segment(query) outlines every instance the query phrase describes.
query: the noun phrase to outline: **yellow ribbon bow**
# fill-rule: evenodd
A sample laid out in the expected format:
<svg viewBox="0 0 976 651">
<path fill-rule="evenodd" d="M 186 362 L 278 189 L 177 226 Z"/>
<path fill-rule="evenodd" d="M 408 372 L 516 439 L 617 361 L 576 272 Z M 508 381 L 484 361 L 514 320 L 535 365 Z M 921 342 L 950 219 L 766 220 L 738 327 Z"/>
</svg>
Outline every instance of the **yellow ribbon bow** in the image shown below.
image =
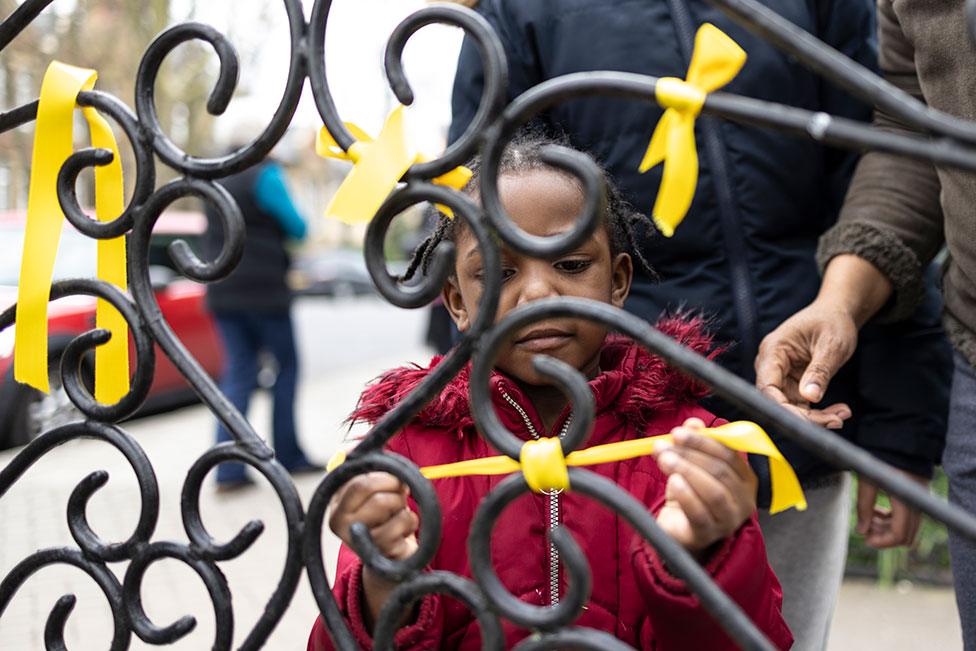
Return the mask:
<svg viewBox="0 0 976 651">
<path fill-rule="evenodd" d="M 705 23 L 698 30 L 686 80 L 671 77 L 659 78 L 655 90 L 657 102 L 666 109 L 654 132 L 639 169 L 642 174 L 664 160 L 662 180 L 652 213 L 655 224 L 665 237 L 671 237 L 690 207 L 696 188 L 698 176 L 698 159 L 694 131 L 694 124 L 708 94 L 730 82 L 744 65 L 747 55 L 731 38 L 713 25 Z"/>
<path fill-rule="evenodd" d="M 496 475 L 522 471 L 530 487 L 537 492 L 569 490 L 568 466 L 583 466 L 614 462 L 653 454 L 657 443 L 671 441 L 671 435 L 667 434 L 606 444 L 572 452 L 564 458 L 558 439 L 552 438 L 527 441 L 524 445 L 518 462 L 506 456 L 489 457 L 421 468 L 421 473 L 429 479 L 478 475 Z M 794 507 L 800 510 L 806 510 L 806 501 L 795 472 L 763 429 L 754 423 L 746 421 L 737 421 L 717 427 L 699 430 L 699 434 L 712 438 L 737 451 L 757 454 L 769 457 L 772 492 L 770 512 L 775 513 Z M 330 462 L 330 470 L 340 464 Z"/>
<path fill-rule="evenodd" d="M 351 161 L 355 164 L 336 192 L 326 209 L 325 214 L 348 224 L 362 223 L 370 221 L 404 174 L 414 163 L 427 161 L 431 158 L 418 150 L 407 133 L 404 106 L 400 105 L 390 113 L 379 135 L 375 140 L 353 123 L 343 123 L 356 139 L 347 152 L 342 150 L 325 126 L 320 129 L 316 145 L 316 152 L 320 157 Z M 460 166 L 434 179 L 434 183 L 460 190 L 466 185 L 472 174 L 468 168 Z M 445 206 L 436 206 L 449 217 L 453 217 L 453 212 Z"/>
<path fill-rule="evenodd" d="M 82 69 L 55 61 L 50 64 L 42 82 L 37 114 L 23 251 L 16 312 L 15 341 L 15 379 L 45 392 L 49 392 L 47 309 L 55 259 L 64 219 L 57 197 L 56 185 L 60 167 L 73 152 L 73 113 L 78 93 L 93 88 L 98 75 L 94 70 Z M 96 349 L 95 398 L 104 403 L 115 403 L 129 391 L 128 349 L 128 327 L 123 317 L 106 301 L 98 299 L 96 310 L 96 327 L 110 330 L 112 339 Z M 112 221 L 124 211 L 122 168 L 118 147 L 109 124 L 92 107 L 81 107 L 90 130 L 92 146 L 112 150 L 113 162 L 95 168 L 96 214 L 99 221 Z M 125 252 L 125 236 L 107 240 L 98 240 L 97 274 L 99 279 L 113 284 L 125 291 L 127 287 Z"/>
</svg>

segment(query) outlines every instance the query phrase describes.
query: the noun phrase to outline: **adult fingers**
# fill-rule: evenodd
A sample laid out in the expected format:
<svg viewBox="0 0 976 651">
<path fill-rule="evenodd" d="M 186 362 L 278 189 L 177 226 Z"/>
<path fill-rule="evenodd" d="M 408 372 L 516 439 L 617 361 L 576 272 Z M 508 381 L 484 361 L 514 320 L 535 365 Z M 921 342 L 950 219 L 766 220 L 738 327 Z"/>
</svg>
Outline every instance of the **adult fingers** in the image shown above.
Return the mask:
<svg viewBox="0 0 976 651">
<path fill-rule="evenodd" d="M 850 418 L 852 414 L 850 407 L 844 403 L 836 403 L 823 408 L 808 410 L 807 419 L 819 425 L 831 429 L 839 429 L 843 427 L 844 421 Z"/>
<path fill-rule="evenodd" d="M 787 408 L 796 406 L 794 402 L 788 398 L 781 387 L 772 384 L 762 385 L 757 385 L 761 393 L 762 393 L 775 402 Z"/>
<path fill-rule="evenodd" d="M 912 544 L 920 521 L 920 513 L 902 502 L 892 499 L 890 537 L 884 541 L 886 546 L 903 546 Z"/>
<path fill-rule="evenodd" d="M 810 361 L 803 373 L 799 385 L 800 394 L 811 403 L 816 403 L 821 400 L 831 380 L 841 366 L 846 362 L 849 355 L 845 346 L 841 345 L 834 337 L 825 337 L 818 337 L 814 344 Z"/>
<path fill-rule="evenodd" d="M 857 524 L 856 528 L 857 532 L 863 536 L 868 533 L 874 513 L 878 490 L 876 486 L 867 481 L 859 477 L 857 495 Z"/>
<path fill-rule="evenodd" d="M 809 421 L 817 425 L 829 429 L 835 430 L 843 428 L 844 420 L 835 414 L 814 409 L 805 410 L 804 417 Z"/>
<path fill-rule="evenodd" d="M 873 548 L 880 549 L 886 547 L 891 537 L 891 513 L 879 508 L 875 512 L 870 522 L 868 531 L 864 538 L 866 544 Z"/>
<path fill-rule="evenodd" d="M 852 411 L 850 407 L 847 403 L 839 402 L 841 403 L 835 403 L 821 408 L 818 410 L 826 414 L 832 414 L 843 420 L 846 420 L 852 416 Z"/>
<path fill-rule="evenodd" d="M 775 332 L 763 340 L 757 357 L 755 361 L 756 379 L 756 386 L 770 397 L 778 402 L 789 403 L 785 393 L 787 379 L 793 365 L 785 348 L 775 340 L 771 339 Z"/>
</svg>

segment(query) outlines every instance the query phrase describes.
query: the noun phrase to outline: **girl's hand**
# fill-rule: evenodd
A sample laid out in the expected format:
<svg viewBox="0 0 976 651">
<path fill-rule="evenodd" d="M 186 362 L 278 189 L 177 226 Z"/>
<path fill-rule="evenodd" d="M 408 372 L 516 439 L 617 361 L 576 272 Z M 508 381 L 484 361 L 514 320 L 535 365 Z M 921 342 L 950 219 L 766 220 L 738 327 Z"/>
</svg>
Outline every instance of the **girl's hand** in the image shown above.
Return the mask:
<svg viewBox="0 0 976 651">
<path fill-rule="evenodd" d="M 370 536 L 383 555 L 394 560 L 401 560 L 412 555 L 418 547 L 416 532 L 419 526 L 419 517 L 408 507 L 409 488 L 395 476 L 384 472 L 373 472 L 360 475 L 350 480 L 339 489 L 330 502 L 329 527 L 350 549 L 352 540 L 350 530 L 352 523 L 361 522 L 368 527 Z M 373 626 L 395 585 L 374 574 L 368 567 L 364 567 L 362 577 L 366 606 L 362 614 L 366 628 L 372 632 Z"/>
<path fill-rule="evenodd" d="M 373 472 L 357 476 L 342 486 L 332 498 L 330 505 L 329 527 L 347 546 L 351 547 L 350 526 L 357 521 L 367 525 L 371 537 L 383 555 L 394 560 L 401 560 L 413 554 L 417 547 L 416 532 L 419 526 L 419 517 L 408 507 L 409 488 L 393 475 L 382 472 Z"/>
<path fill-rule="evenodd" d="M 664 530 L 691 552 L 699 555 L 713 544 L 733 534 L 755 511 L 758 480 L 744 457 L 719 442 L 695 432 L 706 427 L 700 419 L 692 418 L 672 431 L 673 444 L 660 444 L 655 453 L 660 469 L 668 477 L 665 504 L 656 518 Z"/>
</svg>

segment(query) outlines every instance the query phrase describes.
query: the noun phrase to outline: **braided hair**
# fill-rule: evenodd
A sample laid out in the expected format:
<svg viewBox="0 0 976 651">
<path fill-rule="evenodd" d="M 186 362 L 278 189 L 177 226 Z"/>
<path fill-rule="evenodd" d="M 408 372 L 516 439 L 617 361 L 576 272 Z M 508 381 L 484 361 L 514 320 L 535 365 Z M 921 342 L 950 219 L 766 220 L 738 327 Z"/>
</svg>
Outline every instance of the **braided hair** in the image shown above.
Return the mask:
<svg viewBox="0 0 976 651">
<path fill-rule="evenodd" d="M 650 223 L 646 216 L 638 212 L 625 200 L 607 172 L 600 164 L 596 165 L 602 174 L 606 190 L 606 202 L 604 224 L 609 236 L 611 252 L 614 256 L 622 252 L 628 252 L 635 256 L 643 269 L 652 279 L 658 279 L 657 274 L 641 252 L 640 241 L 647 233 Z M 543 149 L 551 145 L 570 146 L 566 138 L 554 138 L 530 132 L 516 137 L 504 150 L 499 165 L 499 174 L 516 174 L 543 169 L 561 174 L 579 187 L 579 182 L 573 175 L 553 167 L 544 161 L 542 155 Z M 426 275 L 436 247 L 443 241 L 454 241 L 459 221 L 431 208 L 436 214 L 437 223 L 432 233 L 416 248 L 408 267 L 401 278 L 401 282 L 409 281 L 419 270 Z M 473 174 L 463 191 L 469 194 L 477 194 L 480 186 L 482 162 L 479 156 L 467 165 Z"/>
</svg>

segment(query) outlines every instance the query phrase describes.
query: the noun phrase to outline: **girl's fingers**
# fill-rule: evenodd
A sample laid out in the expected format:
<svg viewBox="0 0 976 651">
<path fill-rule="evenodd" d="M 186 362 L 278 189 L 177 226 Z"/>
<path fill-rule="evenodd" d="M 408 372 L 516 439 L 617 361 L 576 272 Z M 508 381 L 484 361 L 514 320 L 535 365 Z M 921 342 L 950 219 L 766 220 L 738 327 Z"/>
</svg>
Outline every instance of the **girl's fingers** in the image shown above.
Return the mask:
<svg viewBox="0 0 976 651">
<path fill-rule="evenodd" d="M 716 467 L 724 465 L 726 477 L 734 476 L 734 472 L 726 465 L 696 451 L 684 450 L 680 454 L 675 450 L 661 452 L 658 461 L 665 474 L 682 476 L 682 481 L 691 488 L 708 510 L 716 521 L 724 522 L 736 519 L 740 510 L 734 492 L 745 489 L 741 480 L 728 479 L 736 486 L 741 487 L 735 491 L 718 479 L 715 470 L 709 470 L 697 464 L 712 464 Z M 686 458 L 689 454 L 697 457 L 694 462 Z"/>
<path fill-rule="evenodd" d="M 681 508 L 693 530 L 697 532 L 706 531 L 713 531 L 716 527 L 716 522 L 710 510 L 704 503 L 698 494 L 680 474 L 675 474 L 668 477 L 667 491 L 669 499 L 673 499 Z"/>
<path fill-rule="evenodd" d="M 389 550 L 388 557 L 394 560 L 403 560 L 413 555 L 418 546 L 417 540 L 415 535 L 411 534 L 409 536 L 402 538 Z"/>
<path fill-rule="evenodd" d="M 408 505 L 405 496 L 399 492 L 378 492 L 371 494 L 363 505 L 349 516 L 351 520 L 364 523 L 367 527 L 372 528 L 380 525 L 391 519 Z"/>
<path fill-rule="evenodd" d="M 728 448 L 717 441 L 700 436 L 694 436 L 687 439 L 687 443 L 673 446 L 670 451 L 705 470 L 730 489 L 736 490 L 743 484 L 751 484 L 755 475 L 743 455 Z"/>
<path fill-rule="evenodd" d="M 365 501 L 356 510 L 345 510 L 340 506 L 331 513 L 329 522 L 331 530 L 344 541 L 348 543 L 348 530 L 353 523 L 360 522 L 372 529 L 386 522 L 407 506 L 406 496 L 401 492 L 376 492 L 368 495 Z"/>
<path fill-rule="evenodd" d="M 370 535 L 374 542 L 385 555 L 392 557 L 392 554 L 403 540 L 416 532 L 419 525 L 419 517 L 410 509 L 406 507 L 385 522 L 370 529 Z"/>
<path fill-rule="evenodd" d="M 332 502 L 334 510 L 350 513 L 360 509 L 372 494 L 380 492 L 403 493 L 404 484 L 396 476 L 383 472 L 371 472 L 359 475 L 348 481 L 333 498 Z"/>
<path fill-rule="evenodd" d="M 682 448 L 695 450 L 720 460 L 739 473 L 748 472 L 748 466 L 742 455 L 715 439 L 700 434 L 689 428 L 682 427 L 674 430 L 673 439 L 676 449 Z M 742 479 L 748 478 L 748 474 L 743 474 Z"/>
<path fill-rule="evenodd" d="M 719 459 L 730 467 L 739 478 L 751 484 L 756 481 L 755 474 L 748 462 L 747 457 L 743 454 L 728 447 L 724 444 L 714 439 L 694 432 L 678 431 L 673 439 L 676 443 L 675 450 L 694 449 Z"/>
</svg>

